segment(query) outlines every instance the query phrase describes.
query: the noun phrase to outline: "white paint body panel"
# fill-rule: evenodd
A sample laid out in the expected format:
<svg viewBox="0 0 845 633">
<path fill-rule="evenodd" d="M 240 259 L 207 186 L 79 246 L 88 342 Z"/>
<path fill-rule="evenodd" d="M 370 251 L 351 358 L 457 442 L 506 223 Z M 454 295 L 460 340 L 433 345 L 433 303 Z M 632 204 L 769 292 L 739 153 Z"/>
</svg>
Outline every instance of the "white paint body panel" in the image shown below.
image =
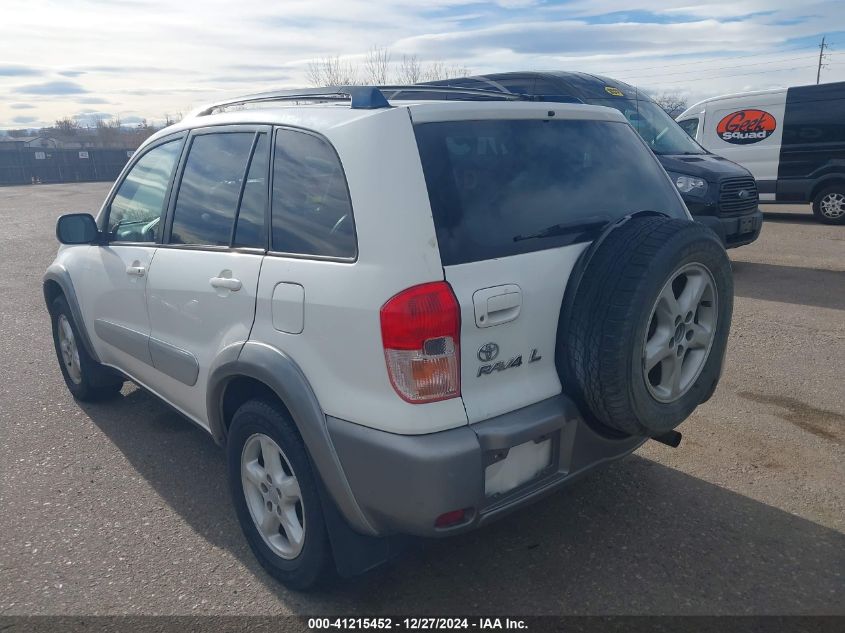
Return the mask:
<svg viewBox="0 0 845 633">
<path fill-rule="evenodd" d="M 691 118 L 700 118 L 696 140 L 705 148 L 748 169 L 757 180 L 773 181 L 777 179 L 782 136 L 786 96 L 786 89 L 717 97 L 698 103 L 688 109 L 677 118 L 679 122 Z M 747 109 L 754 109 L 766 111 L 774 117 L 776 122 L 775 131 L 765 139 L 744 145 L 731 143 L 724 140 L 717 134 L 717 126 L 724 117 L 732 113 Z M 761 194 L 760 198 L 765 199 L 765 194 Z"/>
<path fill-rule="evenodd" d="M 159 392 L 166 394 L 170 401 L 196 418 L 207 420 L 206 389 L 209 370 L 214 360 L 222 349 L 228 345 L 246 341 L 252 328 L 259 274 L 263 255 L 217 251 L 209 251 L 174 248 L 159 248 L 149 276 L 147 291 L 151 337 L 188 352 L 196 358 L 199 365 L 199 375 L 195 385 L 189 386 L 157 370 L 155 380 L 148 383 Z M 240 280 L 243 286 L 237 291 L 211 287 L 211 277 L 226 277 L 225 271 L 229 271 L 232 278 Z"/>
<path fill-rule="evenodd" d="M 555 365 L 555 352 L 558 320 L 564 292 L 573 267 L 587 244 L 578 244 L 560 248 L 544 250 L 496 259 L 445 267 L 446 279 L 451 285 L 461 306 L 461 391 L 469 423 L 479 422 L 549 398 L 561 392 L 561 385 Z M 517 285 L 521 291 L 521 306 L 517 318 L 489 327 L 478 327 L 473 296 L 480 290 L 503 285 Z M 478 358 L 479 348 L 488 343 L 495 343 L 500 351 L 496 358 L 486 362 Z M 516 357 L 521 357 L 521 364 L 505 369 L 479 373 L 481 367 L 502 362 L 506 367 Z"/>
<path fill-rule="evenodd" d="M 96 336 L 95 320 L 102 319 L 149 337 L 150 325 L 146 304 L 146 287 L 153 258 L 157 250 L 156 244 L 148 246 L 76 246 L 65 248 L 59 253 L 65 261 L 76 291 L 85 326 L 94 347 L 102 362 L 122 369 L 145 380 L 156 377 L 151 367 L 129 354 Z M 126 269 L 131 266 L 140 266 L 146 270 L 143 277 L 127 274 Z"/>
<path fill-rule="evenodd" d="M 427 192 L 408 110 L 398 108 L 325 132 L 337 150 L 348 180 L 358 240 L 358 258 L 353 264 L 269 255 L 265 259 L 259 284 L 256 320 L 251 338 L 281 349 L 301 367 L 326 414 L 359 424 L 397 433 L 413 434 L 428 433 L 467 424 L 466 414 L 460 397 L 418 406 L 400 399 L 389 382 L 382 345 L 379 312 L 382 305 L 395 294 L 414 285 L 444 279 Z M 298 335 L 285 334 L 272 327 L 272 291 L 279 282 L 302 284 L 305 293 L 304 330 Z"/>
</svg>

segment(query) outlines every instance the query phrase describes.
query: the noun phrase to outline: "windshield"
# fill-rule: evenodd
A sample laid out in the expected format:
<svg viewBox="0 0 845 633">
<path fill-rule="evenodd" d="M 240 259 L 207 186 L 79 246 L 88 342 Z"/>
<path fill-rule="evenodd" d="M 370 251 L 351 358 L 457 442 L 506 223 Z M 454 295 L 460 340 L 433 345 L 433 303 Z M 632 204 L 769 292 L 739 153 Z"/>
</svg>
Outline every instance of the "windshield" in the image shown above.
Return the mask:
<svg viewBox="0 0 845 633">
<path fill-rule="evenodd" d="M 685 209 L 664 171 L 627 124 L 618 121 L 564 120 L 510 120 L 438 122 L 414 125 L 443 264 L 448 266 L 564 246 L 594 239 L 606 224 L 633 212 L 649 210 L 684 219 Z"/>
<path fill-rule="evenodd" d="M 703 154 L 707 152 L 686 134 L 680 126 L 659 106 L 652 101 L 640 99 L 624 99 L 618 98 L 589 100 L 590 104 L 613 107 L 622 112 L 631 124 L 649 145 L 655 153 L 668 155 L 687 154 Z"/>
</svg>

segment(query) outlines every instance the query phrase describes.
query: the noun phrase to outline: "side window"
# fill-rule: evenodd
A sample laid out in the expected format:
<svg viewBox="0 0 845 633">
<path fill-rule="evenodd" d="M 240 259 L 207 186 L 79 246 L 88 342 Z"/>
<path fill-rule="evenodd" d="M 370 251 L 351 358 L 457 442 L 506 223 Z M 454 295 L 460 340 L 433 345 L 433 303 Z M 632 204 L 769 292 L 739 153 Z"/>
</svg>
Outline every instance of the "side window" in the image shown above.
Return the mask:
<svg viewBox="0 0 845 633">
<path fill-rule="evenodd" d="M 695 139 L 697 133 L 699 122 L 699 118 L 691 118 L 678 122 L 679 126 L 692 138 Z"/>
<path fill-rule="evenodd" d="M 111 203 L 108 215 L 107 231 L 112 242 L 156 242 L 161 232 L 161 221 L 165 197 L 173 169 L 177 161 L 181 147 L 181 138 L 157 146 L 149 150 L 136 162 L 120 185 Z"/>
<path fill-rule="evenodd" d="M 493 79 L 499 84 L 511 92 L 530 95 L 537 94 L 535 91 L 535 79 L 532 77 L 519 77 L 515 78 L 511 78 Z"/>
<path fill-rule="evenodd" d="M 280 128 L 276 133 L 272 203 L 272 249 L 283 253 L 351 258 L 356 255 L 356 242 L 353 218 L 345 176 L 336 153 L 325 140 L 307 133 Z"/>
<path fill-rule="evenodd" d="M 171 229 L 170 243 L 198 245 L 229 245 L 241 187 L 255 134 L 251 132 L 230 133 L 222 132 L 197 135 L 193 138 L 178 190 Z"/>
<path fill-rule="evenodd" d="M 266 236 L 265 215 L 268 190 L 267 176 L 269 164 L 269 143 L 267 134 L 261 133 L 258 138 L 251 161 L 239 208 L 234 242 L 232 246 L 266 248 Z"/>
</svg>

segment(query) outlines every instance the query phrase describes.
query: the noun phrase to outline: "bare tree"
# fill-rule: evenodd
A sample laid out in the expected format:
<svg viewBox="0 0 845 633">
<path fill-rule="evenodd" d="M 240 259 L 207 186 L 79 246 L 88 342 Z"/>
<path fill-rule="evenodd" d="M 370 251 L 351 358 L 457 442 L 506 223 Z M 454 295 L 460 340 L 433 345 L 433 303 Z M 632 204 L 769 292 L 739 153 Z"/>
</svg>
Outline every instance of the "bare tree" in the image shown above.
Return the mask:
<svg viewBox="0 0 845 633">
<path fill-rule="evenodd" d="M 174 124 L 179 122 L 184 118 L 184 114 L 182 111 L 178 111 L 172 114 L 170 113 L 164 113 L 164 128 Z"/>
<path fill-rule="evenodd" d="M 368 52 L 366 57 L 364 66 L 367 83 L 377 85 L 387 84 L 391 62 L 391 53 L 385 48 L 372 47 Z"/>
<path fill-rule="evenodd" d="M 319 60 L 312 60 L 308 62 L 306 70 L 306 79 L 311 86 L 318 87 L 324 85 L 323 78 L 323 63 Z"/>
<path fill-rule="evenodd" d="M 433 61 L 426 64 L 420 62 L 416 55 L 404 55 L 398 65 L 392 61 L 392 55 L 387 48 L 372 47 L 365 57 L 363 72 L 359 74 L 359 68 L 350 62 L 342 60 L 338 55 L 311 60 L 306 67 L 306 78 L 309 84 L 316 87 L 323 86 L 352 85 L 358 84 L 362 81 L 369 84 L 387 84 L 392 74 L 400 84 L 414 84 L 423 81 L 434 81 L 471 75 L 471 70 L 466 66 L 459 64 L 448 64 L 440 60 Z"/>
<path fill-rule="evenodd" d="M 446 65 L 441 61 L 435 61 L 429 63 L 424 69 L 422 73 L 422 77 L 424 81 L 435 81 L 445 79 L 447 78 L 446 73 Z"/>
<path fill-rule="evenodd" d="M 397 74 L 397 83 L 407 85 L 415 84 L 422 80 L 422 70 L 421 65 L 416 55 L 407 56 L 403 55 L 402 60 L 399 66 Z"/>
<path fill-rule="evenodd" d="M 428 81 L 434 81 L 460 77 L 466 76 L 471 74 L 471 69 L 465 66 L 456 64 L 452 65 L 448 65 L 442 61 L 437 60 L 432 62 L 423 70 L 422 75 L 423 80 Z"/>
<path fill-rule="evenodd" d="M 313 86 L 326 86 L 353 85 L 357 83 L 357 68 L 349 62 L 341 60 L 339 56 L 331 56 L 309 62 L 306 72 L 306 76 L 309 82 Z"/>
<path fill-rule="evenodd" d="M 682 95 L 679 91 L 665 91 L 654 96 L 653 99 L 657 104 L 673 118 L 679 115 L 687 108 L 688 104 L 687 98 Z"/>
<path fill-rule="evenodd" d="M 60 119 L 56 120 L 54 124 L 54 130 L 68 134 L 76 134 L 82 127 L 78 120 L 67 116 Z"/>
</svg>

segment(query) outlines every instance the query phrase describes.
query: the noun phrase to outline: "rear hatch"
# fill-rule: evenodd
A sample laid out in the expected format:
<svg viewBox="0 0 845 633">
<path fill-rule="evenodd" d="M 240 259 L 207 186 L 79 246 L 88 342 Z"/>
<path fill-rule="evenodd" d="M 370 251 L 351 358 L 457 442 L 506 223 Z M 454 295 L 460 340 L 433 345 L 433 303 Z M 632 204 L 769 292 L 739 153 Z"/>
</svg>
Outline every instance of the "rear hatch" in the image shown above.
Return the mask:
<svg viewBox="0 0 845 633">
<path fill-rule="evenodd" d="M 561 391 L 555 360 L 557 326 L 564 290 L 579 255 L 608 224 L 634 212 L 654 211 L 677 217 L 689 217 L 679 197 L 657 161 L 630 126 L 617 113 L 602 107 L 523 104 L 459 104 L 410 107 L 427 185 L 445 278 L 453 288 L 461 309 L 460 350 L 462 396 L 470 424 L 552 397 Z"/>
</svg>

